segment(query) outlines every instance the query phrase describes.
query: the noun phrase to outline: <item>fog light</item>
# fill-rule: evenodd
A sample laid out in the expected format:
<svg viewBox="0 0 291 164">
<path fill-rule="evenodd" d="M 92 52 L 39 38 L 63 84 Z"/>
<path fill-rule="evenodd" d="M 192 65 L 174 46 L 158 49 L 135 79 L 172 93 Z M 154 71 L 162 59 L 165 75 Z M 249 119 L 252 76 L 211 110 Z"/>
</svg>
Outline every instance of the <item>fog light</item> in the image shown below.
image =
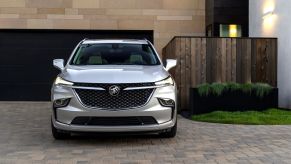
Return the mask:
<svg viewBox="0 0 291 164">
<path fill-rule="evenodd" d="M 70 98 L 66 99 L 61 99 L 55 100 L 53 104 L 54 106 L 54 108 L 58 108 L 65 107 L 69 104 L 70 100 Z"/>
<path fill-rule="evenodd" d="M 158 98 L 160 104 L 165 107 L 175 107 L 175 101 L 171 99 L 166 99 Z"/>
</svg>

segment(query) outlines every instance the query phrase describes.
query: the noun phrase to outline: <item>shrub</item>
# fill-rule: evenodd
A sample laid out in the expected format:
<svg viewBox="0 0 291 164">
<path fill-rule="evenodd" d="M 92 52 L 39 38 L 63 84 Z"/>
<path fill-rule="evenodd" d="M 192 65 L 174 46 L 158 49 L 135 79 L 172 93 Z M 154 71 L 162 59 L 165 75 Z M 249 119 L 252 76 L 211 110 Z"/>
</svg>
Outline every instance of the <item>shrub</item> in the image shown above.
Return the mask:
<svg viewBox="0 0 291 164">
<path fill-rule="evenodd" d="M 214 83 L 210 85 L 211 91 L 214 95 L 219 96 L 223 93 L 223 91 L 227 90 L 226 89 L 226 86 L 228 86 L 224 83 Z"/>
<path fill-rule="evenodd" d="M 226 83 L 226 88 L 231 91 L 235 91 L 240 89 L 240 84 L 232 82 L 228 82 L 230 83 Z"/>
<path fill-rule="evenodd" d="M 251 93 L 253 89 L 253 84 L 251 83 L 247 83 L 243 84 L 240 84 L 240 86 L 241 90 L 245 93 L 251 94 Z"/>
<path fill-rule="evenodd" d="M 198 90 L 198 94 L 201 96 L 208 96 L 210 91 L 210 84 L 206 83 L 202 84 L 197 86 Z"/>
<path fill-rule="evenodd" d="M 270 85 L 263 83 L 257 83 L 253 85 L 253 89 L 256 93 L 256 97 L 257 96 L 261 98 L 267 95 L 271 92 L 272 88 Z"/>
<path fill-rule="evenodd" d="M 262 83 L 250 83 L 240 84 L 231 82 L 229 83 L 215 83 L 209 84 L 207 83 L 197 86 L 198 90 L 198 94 L 201 96 L 207 96 L 211 93 L 214 95 L 219 96 L 225 91 L 227 90 L 232 91 L 240 90 L 245 93 L 252 94 L 250 93 L 255 92 L 256 96 L 260 97 L 261 98 L 269 94 L 271 91 L 273 87 L 268 84 Z"/>
</svg>

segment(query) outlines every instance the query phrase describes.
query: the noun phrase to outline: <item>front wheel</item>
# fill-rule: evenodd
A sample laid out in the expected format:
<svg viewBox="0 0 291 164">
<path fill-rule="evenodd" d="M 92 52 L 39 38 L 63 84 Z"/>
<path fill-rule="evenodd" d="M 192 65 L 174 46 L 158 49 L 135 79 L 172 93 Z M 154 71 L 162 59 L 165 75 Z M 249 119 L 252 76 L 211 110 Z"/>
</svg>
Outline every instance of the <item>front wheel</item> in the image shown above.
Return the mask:
<svg viewBox="0 0 291 164">
<path fill-rule="evenodd" d="M 66 132 L 62 132 L 60 131 L 56 128 L 54 126 L 51 120 L 51 128 L 53 137 L 57 140 L 61 140 L 66 139 L 70 137 L 70 133 Z"/>
<path fill-rule="evenodd" d="M 169 129 L 165 132 L 160 133 L 160 136 L 163 138 L 174 138 L 176 136 L 177 130 L 177 120 L 175 124 L 173 127 Z"/>
</svg>

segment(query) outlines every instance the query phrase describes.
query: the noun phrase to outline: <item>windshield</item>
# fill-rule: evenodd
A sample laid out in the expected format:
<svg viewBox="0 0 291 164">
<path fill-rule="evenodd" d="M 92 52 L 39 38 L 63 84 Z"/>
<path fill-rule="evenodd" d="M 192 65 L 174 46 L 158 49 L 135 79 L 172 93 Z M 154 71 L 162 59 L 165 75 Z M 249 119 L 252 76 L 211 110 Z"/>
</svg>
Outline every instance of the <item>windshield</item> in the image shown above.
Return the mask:
<svg viewBox="0 0 291 164">
<path fill-rule="evenodd" d="M 107 43 L 102 44 L 84 44 L 79 47 L 71 61 L 70 65 L 159 65 L 160 63 L 156 55 L 150 45 L 144 44 L 123 44 Z"/>
</svg>

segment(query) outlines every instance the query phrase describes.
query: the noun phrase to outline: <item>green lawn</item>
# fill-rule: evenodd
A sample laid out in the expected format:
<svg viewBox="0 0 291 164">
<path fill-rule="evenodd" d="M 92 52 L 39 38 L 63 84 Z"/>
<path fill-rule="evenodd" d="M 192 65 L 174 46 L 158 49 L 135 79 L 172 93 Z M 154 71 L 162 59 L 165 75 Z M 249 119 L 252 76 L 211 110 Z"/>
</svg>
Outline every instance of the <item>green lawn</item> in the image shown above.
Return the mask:
<svg viewBox="0 0 291 164">
<path fill-rule="evenodd" d="M 270 109 L 265 111 L 259 112 L 255 111 L 237 112 L 228 112 L 218 111 L 210 113 L 198 115 L 194 115 L 192 116 L 192 120 L 196 121 L 207 122 L 216 123 L 235 124 L 256 125 L 291 125 L 291 111 L 282 110 L 278 109 Z"/>
</svg>

